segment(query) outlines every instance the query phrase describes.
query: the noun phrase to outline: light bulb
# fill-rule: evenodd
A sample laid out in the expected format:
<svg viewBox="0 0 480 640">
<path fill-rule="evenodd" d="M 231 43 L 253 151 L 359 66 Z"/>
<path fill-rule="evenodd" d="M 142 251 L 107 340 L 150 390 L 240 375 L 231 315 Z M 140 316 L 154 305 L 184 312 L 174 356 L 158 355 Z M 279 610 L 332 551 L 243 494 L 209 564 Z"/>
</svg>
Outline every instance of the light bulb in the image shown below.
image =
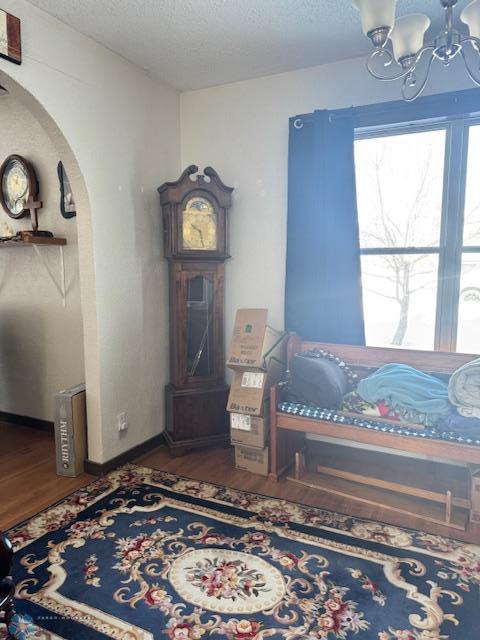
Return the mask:
<svg viewBox="0 0 480 640">
<path fill-rule="evenodd" d="M 423 47 L 424 35 L 431 23 L 430 19 L 425 14 L 410 14 L 405 16 L 398 18 L 390 34 L 390 38 L 392 42 L 395 59 L 399 61 L 403 58 L 410 57 L 417 54 Z"/>
<path fill-rule="evenodd" d="M 394 25 L 395 15 L 396 0 L 353 0 L 354 7 L 360 12 L 362 24 L 362 28 L 365 35 L 369 35 L 373 30 L 381 28 L 386 28 L 390 31 Z"/>
<path fill-rule="evenodd" d="M 461 21 L 465 23 L 468 26 L 470 35 L 473 37 L 480 38 L 480 0 L 474 0 L 467 5 L 461 13 L 460 16 Z"/>
</svg>

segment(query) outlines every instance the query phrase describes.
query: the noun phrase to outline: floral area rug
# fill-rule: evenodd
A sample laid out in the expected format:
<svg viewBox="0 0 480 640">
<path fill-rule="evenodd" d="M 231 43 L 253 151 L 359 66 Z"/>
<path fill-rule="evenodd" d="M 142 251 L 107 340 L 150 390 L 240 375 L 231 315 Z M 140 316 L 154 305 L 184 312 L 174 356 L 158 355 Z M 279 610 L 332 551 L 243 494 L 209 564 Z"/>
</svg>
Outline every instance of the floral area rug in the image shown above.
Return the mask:
<svg viewBox="0 0 480 640">
<path fill-rule="evenodd" d="M 321 640 L 475 640 L 480 637 L 480 547 L 342 515 L 302 505 L 213 485 L 134 465 L 126 465 L 9 532 L 16 549 L 13 577 L 17 584 L 16 617 L 12 634 L 19 638 L 90 640 L 201 640 Z"/>
</svg>

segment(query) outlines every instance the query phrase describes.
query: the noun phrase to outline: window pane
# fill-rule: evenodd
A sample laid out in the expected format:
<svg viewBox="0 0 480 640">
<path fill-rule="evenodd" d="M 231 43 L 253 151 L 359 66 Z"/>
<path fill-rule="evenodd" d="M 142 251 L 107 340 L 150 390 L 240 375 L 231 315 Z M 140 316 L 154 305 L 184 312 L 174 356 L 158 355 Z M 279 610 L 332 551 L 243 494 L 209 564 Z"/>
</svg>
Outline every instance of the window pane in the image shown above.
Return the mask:
<svg viewBox="0 0 480 640">
<path fill-rule="evenodd" d="M 465 205 L 464 234 L 463 241 L 465 246 L 480 246 L 480 182 L 479 178 L 480 168 L 480 125 L 470 127 L 469 140 Z"/>
<path fill-rule="evenodd" d="M 361 248 L 439 246 L 443 185 L 444 158 L 446 130 L 436 130 L 364 139 L 355 141 L 355 156 L 360 240 Z"/>
<path fill-rule="evenodd" d="M 362 279 L 366 342 L 370 346 L 394 346 L 408 348 L 432 350 L 434 346 L 438 260 L 438 256 L 429 254 L 401 255 L 362 255 Z"/>
<path fill-rule="evenodd" d="M 468 353 L 480 353 L 480 254 L 464 254 L 462 258 L 462 269 L 460 285 L 459 313 L 457 339 L 457 351 Z"/>
</svg>

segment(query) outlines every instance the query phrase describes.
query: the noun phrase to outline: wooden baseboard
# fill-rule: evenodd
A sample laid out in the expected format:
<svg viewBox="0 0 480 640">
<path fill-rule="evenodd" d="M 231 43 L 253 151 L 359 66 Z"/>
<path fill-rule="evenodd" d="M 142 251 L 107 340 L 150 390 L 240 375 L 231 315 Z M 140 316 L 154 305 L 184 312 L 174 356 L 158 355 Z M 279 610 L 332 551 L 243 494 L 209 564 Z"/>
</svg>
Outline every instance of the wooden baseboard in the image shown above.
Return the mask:
<svg viewBox="0 0 480 640">
<path fill-rule="evenodd" d="M 0 411 L 0 422 L 5 422 L 11 424 L 33 428 L 49 432 L 54 432 L 54 422 L 32 417 L 6 412 Z"/>
<path fill-rule="evenodd" d="M 201 438 L 177 441 L 173 439 L 167 429 L 164 433 L 165 442 L 171 454 L 176 457 L 180 457 L 189 451 L 200 448 L 230 446 L 230 433 L 220 434 L 213 436 L 208 436 Z"/>
<path fill-rule="evenodd" d="M 101 476 L 106 474 L 120 466 L 133 460 L 148 452 L 152 449 L 164 443 L 165 441 L 164 433 L 163 432 L 138 445 L 137 445 L 113 458 L 103 463 L 99 463 L 88 459 L 85 462 L 85 472 L 94 475 Z"/>
</svg>

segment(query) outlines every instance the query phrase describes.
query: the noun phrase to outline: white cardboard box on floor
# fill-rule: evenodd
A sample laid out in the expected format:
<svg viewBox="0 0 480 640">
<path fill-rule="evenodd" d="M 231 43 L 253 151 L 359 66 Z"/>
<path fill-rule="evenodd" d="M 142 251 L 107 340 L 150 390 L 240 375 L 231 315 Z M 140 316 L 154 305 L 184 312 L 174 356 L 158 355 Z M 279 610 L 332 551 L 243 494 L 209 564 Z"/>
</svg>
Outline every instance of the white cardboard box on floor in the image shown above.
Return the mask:
<svg viewBox="0 0 480 640">
<path fill-rule="evenodd" d="M 265 476 L 268 476 L 269 470 L 269 447 L 265 447 L 264 449 L 256 449 L 240 445 L 235 447 L 235 464 L 236 468 Z"/>
</svg>

